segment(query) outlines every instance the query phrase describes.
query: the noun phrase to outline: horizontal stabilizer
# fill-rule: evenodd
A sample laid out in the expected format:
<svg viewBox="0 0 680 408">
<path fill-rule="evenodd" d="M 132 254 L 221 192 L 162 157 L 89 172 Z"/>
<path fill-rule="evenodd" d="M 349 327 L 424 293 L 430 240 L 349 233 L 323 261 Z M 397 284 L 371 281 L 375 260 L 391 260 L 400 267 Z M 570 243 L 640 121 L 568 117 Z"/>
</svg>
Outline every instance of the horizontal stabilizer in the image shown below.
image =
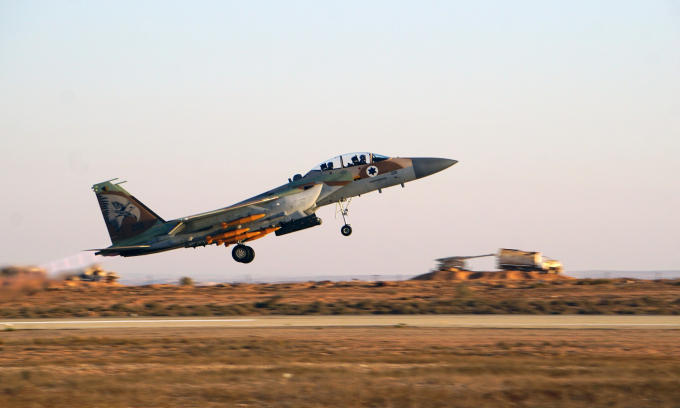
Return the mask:
<svg viewBox="0 0 680 408">
<path fill-rule="evenodd" d="M 99 249 L 88 249 L 84 251 L 105 251 L 107 252 L 124 250 L 135 249 L 149 248 L 151 246 L 147 245 L 134 245 L 130 246 L 123 246 L 111 247 Z"/>
</svg>

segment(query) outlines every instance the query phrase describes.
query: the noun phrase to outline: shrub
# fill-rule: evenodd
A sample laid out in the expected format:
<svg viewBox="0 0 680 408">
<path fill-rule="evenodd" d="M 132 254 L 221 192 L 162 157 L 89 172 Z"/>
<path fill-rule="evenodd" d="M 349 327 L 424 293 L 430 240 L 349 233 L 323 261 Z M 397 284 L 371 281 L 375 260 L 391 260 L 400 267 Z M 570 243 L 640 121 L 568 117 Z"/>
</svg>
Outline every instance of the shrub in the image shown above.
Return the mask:
<svg viewBox="0 0 680 408">
<path fill-rule="evenodd" d="M 587 279 L 582 279 L 577 281 L 576 285 L 595 285 L 606 284 L 610 284 L 614 282 L 612 279 L 595 279 L 585 278 Z"/>
<path fill-rule="evenodd" d="M 472 290 L 464 283 L 462 283 L 456 286 L 456 295 L 457 297 L 462 299 L 470 297 L 472 294 Z"/>
<path fill-rule="evenodd" d="M 357 301 L 356 308 L 363 309 L 373 309 L 374 307 L 374 301 L 371 299 L 365 299 L 358 302 Z"/>
<path fill-rule="evenodd" d="M 191 308 L 191 312 L 190 312 L 192 316 L 211 316 L 213 313 L 208 307 L 201 305 L 198 306 L 194 306 Z"/>
<path fill-rule="evenodd" d="M 114 311 L 128 311 L 130 310 L 128 306 L 122 303 L 117 303 L 112 306 L 111 307 L 110 309 Z"/>
<path fill-rule="evenodd" d="M 532 301 L 534 302 L 530 302 L 530 303 L 535 309 L 536 310 L 540 312 L 545 312 L 549 309 L 544 301 Z"/>
<path fill-rule="evenodd" d="M 308 312 L 316 314 L 328 314 L 329 310 L 327 306 L 324 302 L 318 301 L 316 301 L 309 305 Z"/>
<path fill-rule="evenodd" d="M 192 286 L 194 285 L 194 281 L 192 278 L 188 277 L 181 277 L 179 281 L 179 284 L 182 286 Z"/>
</svg>

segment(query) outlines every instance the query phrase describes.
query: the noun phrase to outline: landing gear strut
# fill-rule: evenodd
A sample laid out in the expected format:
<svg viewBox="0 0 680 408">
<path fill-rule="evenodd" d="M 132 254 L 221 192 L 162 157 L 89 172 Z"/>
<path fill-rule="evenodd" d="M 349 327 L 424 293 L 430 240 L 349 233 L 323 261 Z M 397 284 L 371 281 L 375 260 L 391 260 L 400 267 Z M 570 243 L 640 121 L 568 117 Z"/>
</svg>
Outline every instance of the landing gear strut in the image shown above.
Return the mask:
<svg viewBox="0 0 680 408">
<path fill-rule="evenodd" d="M 343 236 L 348 236 L 352 234 L 352 229 L 350 225 L 346 221 L 346 216 L 348 216 L 348 207 L 351 202 L 352 198 L 346 200 L 342 199 L 336 203 L 336 220 L 338 212 L 342 215 L 343 221 L 345 225 L 341 228 L 341 232 Z M 345 204 L 346 201 L 346 206 Z"/>
<path fill-rule="evenodd" d="M 252 248 L 241 244 L 238 244 L 232 251 L 232 256 L 235 261 L 242 263 L 249 263 L 253 261 L 255 256 L 255 252 Z"/>
</svg>

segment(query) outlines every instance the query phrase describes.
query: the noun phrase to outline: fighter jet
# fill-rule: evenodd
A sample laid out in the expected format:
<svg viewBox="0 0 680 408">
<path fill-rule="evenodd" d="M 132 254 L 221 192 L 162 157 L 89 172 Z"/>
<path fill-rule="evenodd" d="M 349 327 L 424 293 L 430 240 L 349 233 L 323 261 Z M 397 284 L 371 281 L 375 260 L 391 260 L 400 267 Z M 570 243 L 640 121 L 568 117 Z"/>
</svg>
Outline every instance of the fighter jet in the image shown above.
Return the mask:
<svg viewBox="0 0 680 408">
<path fill-rule="evenodd" d="M 353 197 L 394 186 L 401 185 L 439 172 L 457 163 L 456 160 L 440 158 L 407 158 L 391 157 L 364 152 L 341 155 L 325 161 L 312 169 L 306 175 L 297 174 L 285 184 L 243 201 L 227 207 L 199 214 L 166 221 L 121 187 L 122 182 L 113 184 L 116 179 L 96 184 L 92 188 L 96 194 L 112 243 L 110 247 L 94 250 L 96 255 L 124 257 L 146 255 L 175 249 L 203 247 L 210 245 L 234 246 L 232 252 L 233 259 L 241 263 L 251 263 L 255 256 L 254 250 L 246 244 L 273 233 L 279 236 L 321 225 L 322 221 L 315 213 L 319 207 L 336 204 L 336 214 L 341 214 L 344 222 L 340 232 L 346 237 L 352 234 L 352 226 L 347 223 L 348 207 Z"/>
</svg>

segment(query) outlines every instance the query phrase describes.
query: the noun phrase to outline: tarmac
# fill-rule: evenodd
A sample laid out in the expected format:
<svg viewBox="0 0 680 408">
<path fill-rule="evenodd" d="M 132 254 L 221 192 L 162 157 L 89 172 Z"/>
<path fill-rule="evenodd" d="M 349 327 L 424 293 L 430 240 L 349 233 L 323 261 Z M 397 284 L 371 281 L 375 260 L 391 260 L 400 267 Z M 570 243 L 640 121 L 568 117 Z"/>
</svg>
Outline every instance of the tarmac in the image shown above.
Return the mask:
<svg viewBox="0 0 680 408">
<path fill-rule="evenodd" d="M 341 316 L 258 316 L 238 318 L 210 317 L 136 317 L 43 319 L 7 319 L 0 321 L 0 330 L 14 329 L 19 330 L 54 330 L 103 328 L 220 327 L 245 328 L 270 327 L 391 326 L 403 325 L 417 327 L 457 327 L 482 328 L 607 329 L 680 329 L 680 316 L 557 315 L 343 315 Z"/>
</svg>

